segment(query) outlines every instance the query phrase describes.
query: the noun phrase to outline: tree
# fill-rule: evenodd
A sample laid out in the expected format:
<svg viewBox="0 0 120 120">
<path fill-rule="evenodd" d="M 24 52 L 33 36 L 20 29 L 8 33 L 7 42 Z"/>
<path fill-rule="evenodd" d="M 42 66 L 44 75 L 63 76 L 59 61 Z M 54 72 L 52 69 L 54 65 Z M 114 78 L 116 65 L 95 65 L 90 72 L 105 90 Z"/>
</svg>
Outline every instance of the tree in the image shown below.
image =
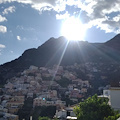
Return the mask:
<svg viewBox="0 0 120 120">
<path fill-rule="evenodd" d="M 62 79 L 58 81 L 56 81 L 60 86 L 66 88 L 71 82 L 69 79 L 62 77 Z"/>
<path fill-rule="evenodd" d="M 57 120 L 59 119 L 55 118 L 52 119 L 48 117 L 41 117 L 41 116 L 37 119 L 40 120 Z"/>
<path fill-rule="evenodd" d="M 33 120 L 36 120 L 40 117 L 38 116 L 44 117 L 53 118 L 55 114 L 56 110 L 56 106 L 38 106 L 34 108 L 33 116 Z"/>
<path fill-rule="evenodd" d="M 112 116 L 105 117 L 104 120 L 116 120 L 120 117 L 120 113 L 119 115 L 117 111 L 116 115 Z"/>
<path fill-rule="evenodd" d="M 33 103 L 33 99 L 31 98 L 27 98 L 29 99 L 25 100 L 24 104 L 21 109 L 20 108 L 17 114 L 19 115 L 19 120 L 24 120 L 22 119 L 29 120 L 29 118 L 31 115 L 33 108 L 32 110 L 33 106 L 32 107 Z"/>
<path fill-rule="evenodd" d="M 109 104 L 108 106 L 108 99 L 104 98 L 100 98 L 96 95 L 95 95 L 91 97 L 90 97 L 83 102 L 80 102 L 79 106 L 77 106 L 74 110 L 74 111 L 76 115 L 78 120 L 115 120 L 113 119 L 108 119 L 108 117 L 111 118 L 113 118 L 115 115 L 118 119 L 119 115 L 118 112 L 114 111 L 110 106 Z"/>
<path fill-rule="evenodd" d="M 38 120 L 50 120 L 50 118 L 46 117 L 39 117 Z"/>
</svg>

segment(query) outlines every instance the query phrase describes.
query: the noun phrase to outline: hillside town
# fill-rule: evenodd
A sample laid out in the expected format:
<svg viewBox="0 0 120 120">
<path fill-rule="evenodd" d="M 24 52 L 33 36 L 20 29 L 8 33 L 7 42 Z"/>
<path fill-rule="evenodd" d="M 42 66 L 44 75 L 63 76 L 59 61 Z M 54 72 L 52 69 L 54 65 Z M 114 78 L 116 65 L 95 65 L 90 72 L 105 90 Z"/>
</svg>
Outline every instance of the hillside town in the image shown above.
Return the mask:
<svg viewBox="0 0 120 120">
<path fill-rule="evenodd" d="M 4 117 L 9 117 L 13 120 L 14 119 L 18 119 L 18 115 L 17 114 L 20 108 L 24 105 L 24 101 L 28 98 L 33 98 L 33 108 L 35 108 L 37 106 L 57 106 L 57 108 L 63 108 L 67 105 L 69 104 L 62 100 L 63 96 L 65 97 L 67 96 L 73 104 L 76 103 L 78 103 L 80 99 L 83 99 L 87 94 L 89 88 L 90 90 L 91 86 L 88 80 L 83 80 L 77 77 L 76 73 L 71 71 L 69 71 L 61 66 L 54 65 L 53 68 L 42 67 L 30 66 L 29 69 L 25 70 L 19 74 L 17 74 L 19 75 L 8 80 L 7 81 L 7 82 L 1 90 L 2 92 L 3 90 L 3 95 L 1 95 L 1 110 L 0 108 L 1 114 L 5 112 Z M 73 67 L 73 68 L 77 65 L 71 67 Z"/>
<path fill-rule="evenodd" d="M 13 77 L 12 78 L 7 80 L 6 84 L 0 89 L 1 96 L 0 97 L 0 103 L 1 101 L 0 108 L 0 113 L 2 117 L 3 118 L 11 120 L 18 120 L 19 118 L 18 111 L 25 105 L 25 101 L 30 98 L 33 100 L 32 105 L 33 112 L 35 108 L 39 106 L 56 106 L 57 111 L 64 108 L 68 107 L 68 106 L 76 104 L 92 95 L 92 90 L 94 89 L 91 81 L 90 80 L 94 81 L 95 77 L 94 74 L 96 74 L 100 72 L 101 71 L 97 65 L 97 64 L 93 63 L 79 64 L 75 63 L 74 65 L 68 66 L 61 66 L 55 65 L 52 67 L 41 67 L 31 66 L 27 69 L 22 72 L 18 73 L 17 76 Z M 108 77 L 107 76 L 100 74 L 100 78 L 104 80 Z M 99 90 L 104 89 L 102 86 L 97 88 Z M 111 65 L 108 70 L 110 70 L 110 67 L 114 68 Z M 106 88 L 108 87 L 110 86 L 106 86 Z M 106 68 L 101 68 L 104 69 Z"/>
</svg>

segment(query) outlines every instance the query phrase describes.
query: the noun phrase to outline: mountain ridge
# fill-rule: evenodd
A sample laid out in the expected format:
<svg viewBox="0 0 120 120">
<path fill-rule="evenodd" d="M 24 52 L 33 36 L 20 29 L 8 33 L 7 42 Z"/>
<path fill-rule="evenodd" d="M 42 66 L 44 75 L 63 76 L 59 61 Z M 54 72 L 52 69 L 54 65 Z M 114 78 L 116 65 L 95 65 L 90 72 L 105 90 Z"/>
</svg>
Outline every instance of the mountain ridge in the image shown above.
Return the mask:
<svg viewBox="0 0 120 120">
<path fill-rule="evenodd" d="M 105 43 L 105 45 L 112 48 L 120 51 L 120 34 L 117 35 L 110 40 Z"/>
<path fill-rule="evenodd" d="M 51 66 L 55 64 L 66 65 L 71 65 L 75 63 L 95 62 L 99 63 L 100 62 L 106 63 L 115 62 L 119 62 L 120 60 L 120 49 L 117 49 L 120 48 L 120 34 L 119 34 L 110 40 L 104 43 L 91 43 L 84 41 L 72 41 L 68 42 L 66 38 L 62 36 L 57 39 L 53 38 L 51 38 L 43 44 L 37 48 L 32 48 L 27 50 L 18 58 L 10 62 L 8 62 L 2 65 L 0 65 L 0 82 L 4 82 L 3 83 L 9 78 L 12 77 L 17 74 L 17 73 L 26 69 L 29 68 L 30 65 L 41 66 Z"/>
</svg>

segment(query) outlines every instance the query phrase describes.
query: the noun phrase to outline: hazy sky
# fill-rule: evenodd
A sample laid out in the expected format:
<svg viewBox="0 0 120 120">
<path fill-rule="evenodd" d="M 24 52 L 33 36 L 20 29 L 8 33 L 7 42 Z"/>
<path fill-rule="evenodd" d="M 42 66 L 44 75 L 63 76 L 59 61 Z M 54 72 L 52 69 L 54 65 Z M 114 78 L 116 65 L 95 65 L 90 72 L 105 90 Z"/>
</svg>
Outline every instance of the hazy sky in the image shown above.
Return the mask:
<svg viewBox="0 0 120 120">
<path fill-rule="evenodd" d="M 120 0 L 0 0 L 0 64 L 13 60 L 21 55 L 24 51 L 25 50 L 29 48 L 36 48 L 39 46 L 51 37 L 53 37 L 57 38 L 63 34 L 61 31 L 63 25 L 66 20 L 73 16 L 78 18 L 81 22 L 83 26 L 87 26 L 84 39 L 85 40 L 89 42 L 104 42 L 111 39 L 113 37 L 120 32 Z"/>
</svg>

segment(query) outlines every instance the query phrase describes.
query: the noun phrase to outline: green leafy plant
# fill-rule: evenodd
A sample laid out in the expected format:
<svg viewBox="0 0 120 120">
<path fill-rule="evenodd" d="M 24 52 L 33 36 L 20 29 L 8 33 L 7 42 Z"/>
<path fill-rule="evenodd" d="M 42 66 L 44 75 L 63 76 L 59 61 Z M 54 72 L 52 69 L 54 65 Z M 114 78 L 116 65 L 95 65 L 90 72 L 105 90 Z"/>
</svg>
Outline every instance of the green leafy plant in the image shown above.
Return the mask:
<svg viewBox="0 0 120 120">
<path fill-rule="evenodd" d="M 117 118 L 119 117 L 119 113 L 113 110 L 109 104 L 108 106 L 108 99 L 106 98 L 99 98 L 97 95 L 93 95 L 95 96 L 90 97 L 83 102 L 80 102 L 79 106 L 77 106 L 74 110 L 74 111 L 76 115 L 78 120 L 117 120 L 115 119 L 110 119 L 108 118 L 113 118 L 113 117 Z"/>
</svg>

